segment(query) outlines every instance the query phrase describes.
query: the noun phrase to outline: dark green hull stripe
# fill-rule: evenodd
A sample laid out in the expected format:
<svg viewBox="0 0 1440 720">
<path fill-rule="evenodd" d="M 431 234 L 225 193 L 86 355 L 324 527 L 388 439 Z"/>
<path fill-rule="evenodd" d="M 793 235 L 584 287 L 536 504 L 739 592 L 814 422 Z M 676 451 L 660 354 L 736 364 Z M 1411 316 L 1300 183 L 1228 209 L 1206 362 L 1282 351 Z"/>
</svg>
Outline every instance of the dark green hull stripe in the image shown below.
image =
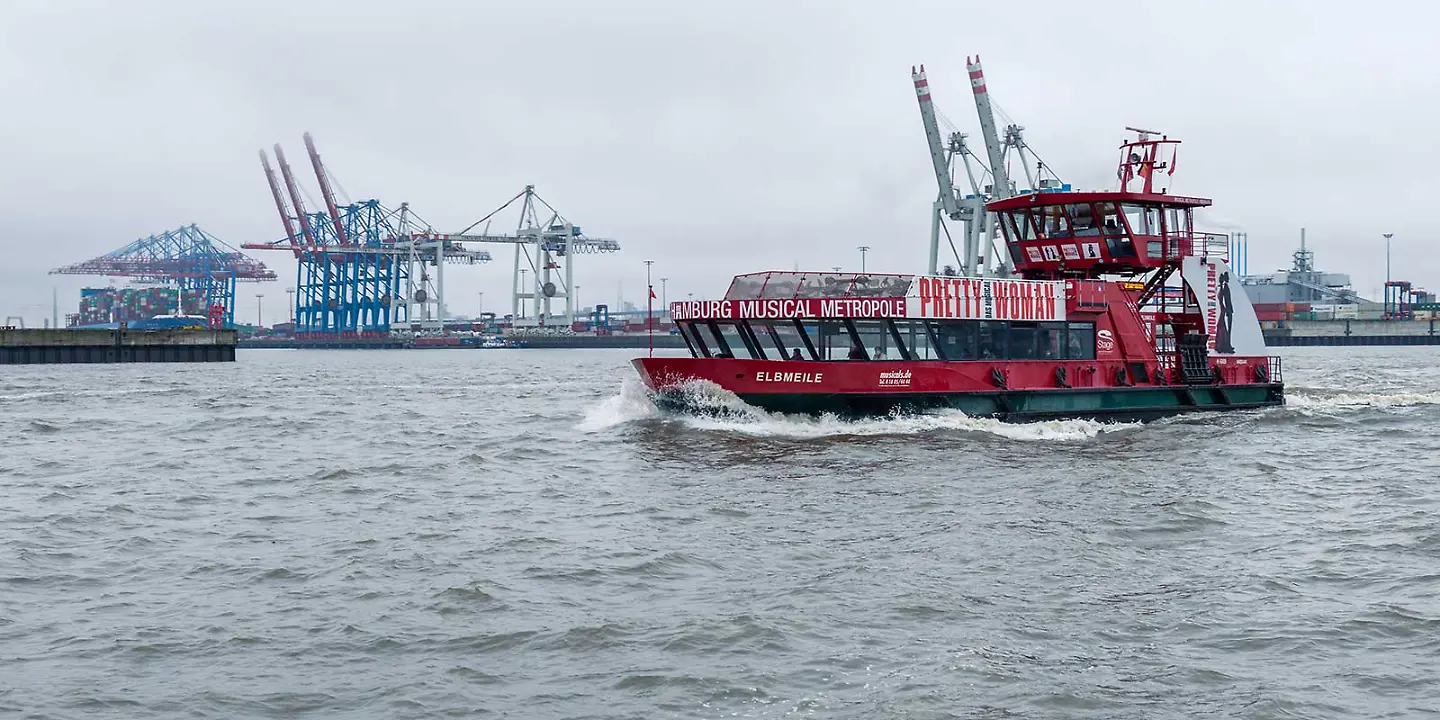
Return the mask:
<svg viewBox="0 0 1440 720">
<path fill-rule="evenodd" d="M 946 408 L 959 410 L 968 415 L 1018 421 L 1069 418 L 1116 420 L 1148 420 L 1186 412 L 1248 409 L 1284 405 L 1283 384 L 1252 385 L 1160 386 L 1056 390 L 896 394 L 756 394 L 738 396 L 746 403 L 769 411 L 802 414 L 831 413 L 844 416 L 882 416 L 897 412 L 912 412 Z M 662 398 L 662 405 L 683 406 L 683 398 Z"/>
</svg>

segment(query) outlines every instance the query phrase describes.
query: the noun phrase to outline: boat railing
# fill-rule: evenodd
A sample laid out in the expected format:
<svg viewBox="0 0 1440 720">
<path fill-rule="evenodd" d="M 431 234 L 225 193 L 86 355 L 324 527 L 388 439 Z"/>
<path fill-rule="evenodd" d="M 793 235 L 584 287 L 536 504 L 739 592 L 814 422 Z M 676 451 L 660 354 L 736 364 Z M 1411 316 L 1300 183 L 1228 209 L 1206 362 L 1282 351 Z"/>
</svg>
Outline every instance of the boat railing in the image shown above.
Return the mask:
<svg viewBox="0 0 1440 720">
<path fill-rule="evenodd" d="M 1269 382 L 1276 383 L 1283 383 L 1282 360 L 1281 356 L 1268 356 L 1268 376 Z"/>
<path fill-rule="evenodd" d="M 1157 349 L 1157 357 L 1158 365 L 1164 377 L 1171 377 L 1174 370 L 1178 365 L 1178 354 L 1174 351 L 1172 346 L 1172 349 L 1165 350 Z"/>
<path fill-rule="evenodd" d="M 1192 256 L 1204 258 L 1212 258 L 1229 261 L 1230 239 L 1228 235 L 1208 232 L 1167 232 L 1158 239 L 1150 241 L 1147 251 L 1150 257 L 1177 260 Z"/>
<path fill-rule="evenodd" d="M 1162 377 L 1171 378 L 1179 376 L 1177 369 L 1181 367 L 1181 356 L 1173 341 L 1168 348 L 1157 347 L 1156 358 Z M 1283 383 L 1283 375 L 1282 358 L 1278 356 L 1267 356 L 1265 368 L 1267 372 L 1262 382 Z"/>
</svg>

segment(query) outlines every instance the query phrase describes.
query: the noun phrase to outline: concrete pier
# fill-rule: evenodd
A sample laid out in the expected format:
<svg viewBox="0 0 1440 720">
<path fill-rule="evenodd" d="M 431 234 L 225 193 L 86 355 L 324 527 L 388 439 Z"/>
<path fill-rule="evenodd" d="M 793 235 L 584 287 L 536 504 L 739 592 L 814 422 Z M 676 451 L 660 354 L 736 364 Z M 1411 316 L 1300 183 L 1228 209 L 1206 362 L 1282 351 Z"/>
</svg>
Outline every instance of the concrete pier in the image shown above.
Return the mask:
<svg viewBox="0 0 1440 720">
<path fill-rule="evenodd" d="M 1283 327 L 1267 328 L 1263 331 L 1267 345 L 1274 347 L 1301 346 L 1379 346 L 1402 345 L 1440 345 L 1440 321 L 1433 319 L 1401 320 L 1296 320 L 1283 322 Z"/>
<path fill-rule="evenodd" d="M 171 362 L 231 362 L 235 360 L 236 336 L 234 330 L 178 329 L 138 331 L 125 329 L 16 329 L 0 328 L 0 365 L 28 364 Z"/>
</svg>

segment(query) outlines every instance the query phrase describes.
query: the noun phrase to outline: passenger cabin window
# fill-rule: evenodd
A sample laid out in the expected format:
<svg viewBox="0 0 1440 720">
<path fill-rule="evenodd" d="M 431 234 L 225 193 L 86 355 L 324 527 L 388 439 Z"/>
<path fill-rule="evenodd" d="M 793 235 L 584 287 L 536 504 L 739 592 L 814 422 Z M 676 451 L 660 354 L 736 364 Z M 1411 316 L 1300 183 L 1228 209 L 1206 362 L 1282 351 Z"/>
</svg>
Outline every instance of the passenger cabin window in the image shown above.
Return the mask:
<svg viewBox="0 0 1440 720">
<path fill-rule="evenodd" d="M 931 322 L 937 341 L 937 347 L 945 360 L 970 360 L 977 359 L 976 340 L 976 331 L 977 323 L 969 320 L 959 322 Z"/>
<path fill-rule="evenodd" d="M 1038 328 L 1036 323 L 1024 322 L 1012 322 L 1009 327 L 1007 359 L 1024 360 L 1030 360 L 1037 359 L 1036 347 L 1037 343 L 1036 332 Z"/>
<path fill-rule="evenodd" d="M 768 354 L 778 359 L 796 359 L 797 350 L 801 360 L 815 360 L 813 339 L 807 342 L 804 325 L 792 319 L 784 320 L 752 320 L 748 321 Z"/>
<path fill-rule="evenodd" d="M 888 321 L 875 319 L 857 319 L 849 322 L 860 339 L 860 343 L 871 360 L 895 360 L 902 359 L 901 351 L 888 329 Z"/>
<path fill-rule="evenodd" d="M 742 334 L 740 322 L 734 321 L 721 321 L 711 320 L 704 323 L 706 332 L 700 333 L 711 347 L 712 357 L 745 358 L 759 358 L 763 356 L 758 353 L 753 341 L 747 333 Z"/>
<path fill-rule="evenodd" d="M 702 320 L 680 322 L 679 327 L 695 357 L 762 359 L 780 361 L 794 360 L 797 350 L 801 360 L 856 361 L 897 360 L 991 361 L 996 360 L 1094 360 L 1096 356 L 1094 322 L 948 321 L 909 319 L 843 319 L 829 320 L 785 320 L 718 321 Z"/>
<path fill-rule="evenodd" d="M 820 320 L 817 327 L 818 345 L 821 360 L 848 360 L 855 343 L 844 323 L 839 320 Z"/>
<path fill-rule="evenodd" d="M 906 320 L 893 321 L 911 355 L 911 358 L 917 360 L 930 360 L 941 359 L 935 344 L 933 332 L 930 327 L 931 323 L 921 320 L 912 321 Z"/>
<path fill-rule="evenodd" d="M 1065 339 L 1066 324 L 1057 322 L 1038 323 L 1036 332 L 1037 342 L 1037 359 L 1046 360 L 1065 359 L 1066 346 Z"/>
<path fill-rule="evenodd" d="M 1077 323 L 1068 323 L 1067 334 L 1067 346 L 1066 359 L 1075 360 L 1095 360 L 1096 354 L 1094 323 Z"/>
</svg>

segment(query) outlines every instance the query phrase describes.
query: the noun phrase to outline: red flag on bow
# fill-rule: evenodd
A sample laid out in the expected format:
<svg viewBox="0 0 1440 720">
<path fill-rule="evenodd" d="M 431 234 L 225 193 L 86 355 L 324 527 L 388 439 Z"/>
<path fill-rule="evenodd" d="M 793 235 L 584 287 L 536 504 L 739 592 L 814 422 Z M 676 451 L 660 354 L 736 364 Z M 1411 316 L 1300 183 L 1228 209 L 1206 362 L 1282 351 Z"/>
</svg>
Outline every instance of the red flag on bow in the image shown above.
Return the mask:
<svg viewBox="0 0 1440 720">
<path fill-rule="evenodd" d="M 653 286 L 652 285 L 649 289 L 649 298 L 652 299 L 656 299 L 657 297 L 653 290 Z"/>
</svg>

